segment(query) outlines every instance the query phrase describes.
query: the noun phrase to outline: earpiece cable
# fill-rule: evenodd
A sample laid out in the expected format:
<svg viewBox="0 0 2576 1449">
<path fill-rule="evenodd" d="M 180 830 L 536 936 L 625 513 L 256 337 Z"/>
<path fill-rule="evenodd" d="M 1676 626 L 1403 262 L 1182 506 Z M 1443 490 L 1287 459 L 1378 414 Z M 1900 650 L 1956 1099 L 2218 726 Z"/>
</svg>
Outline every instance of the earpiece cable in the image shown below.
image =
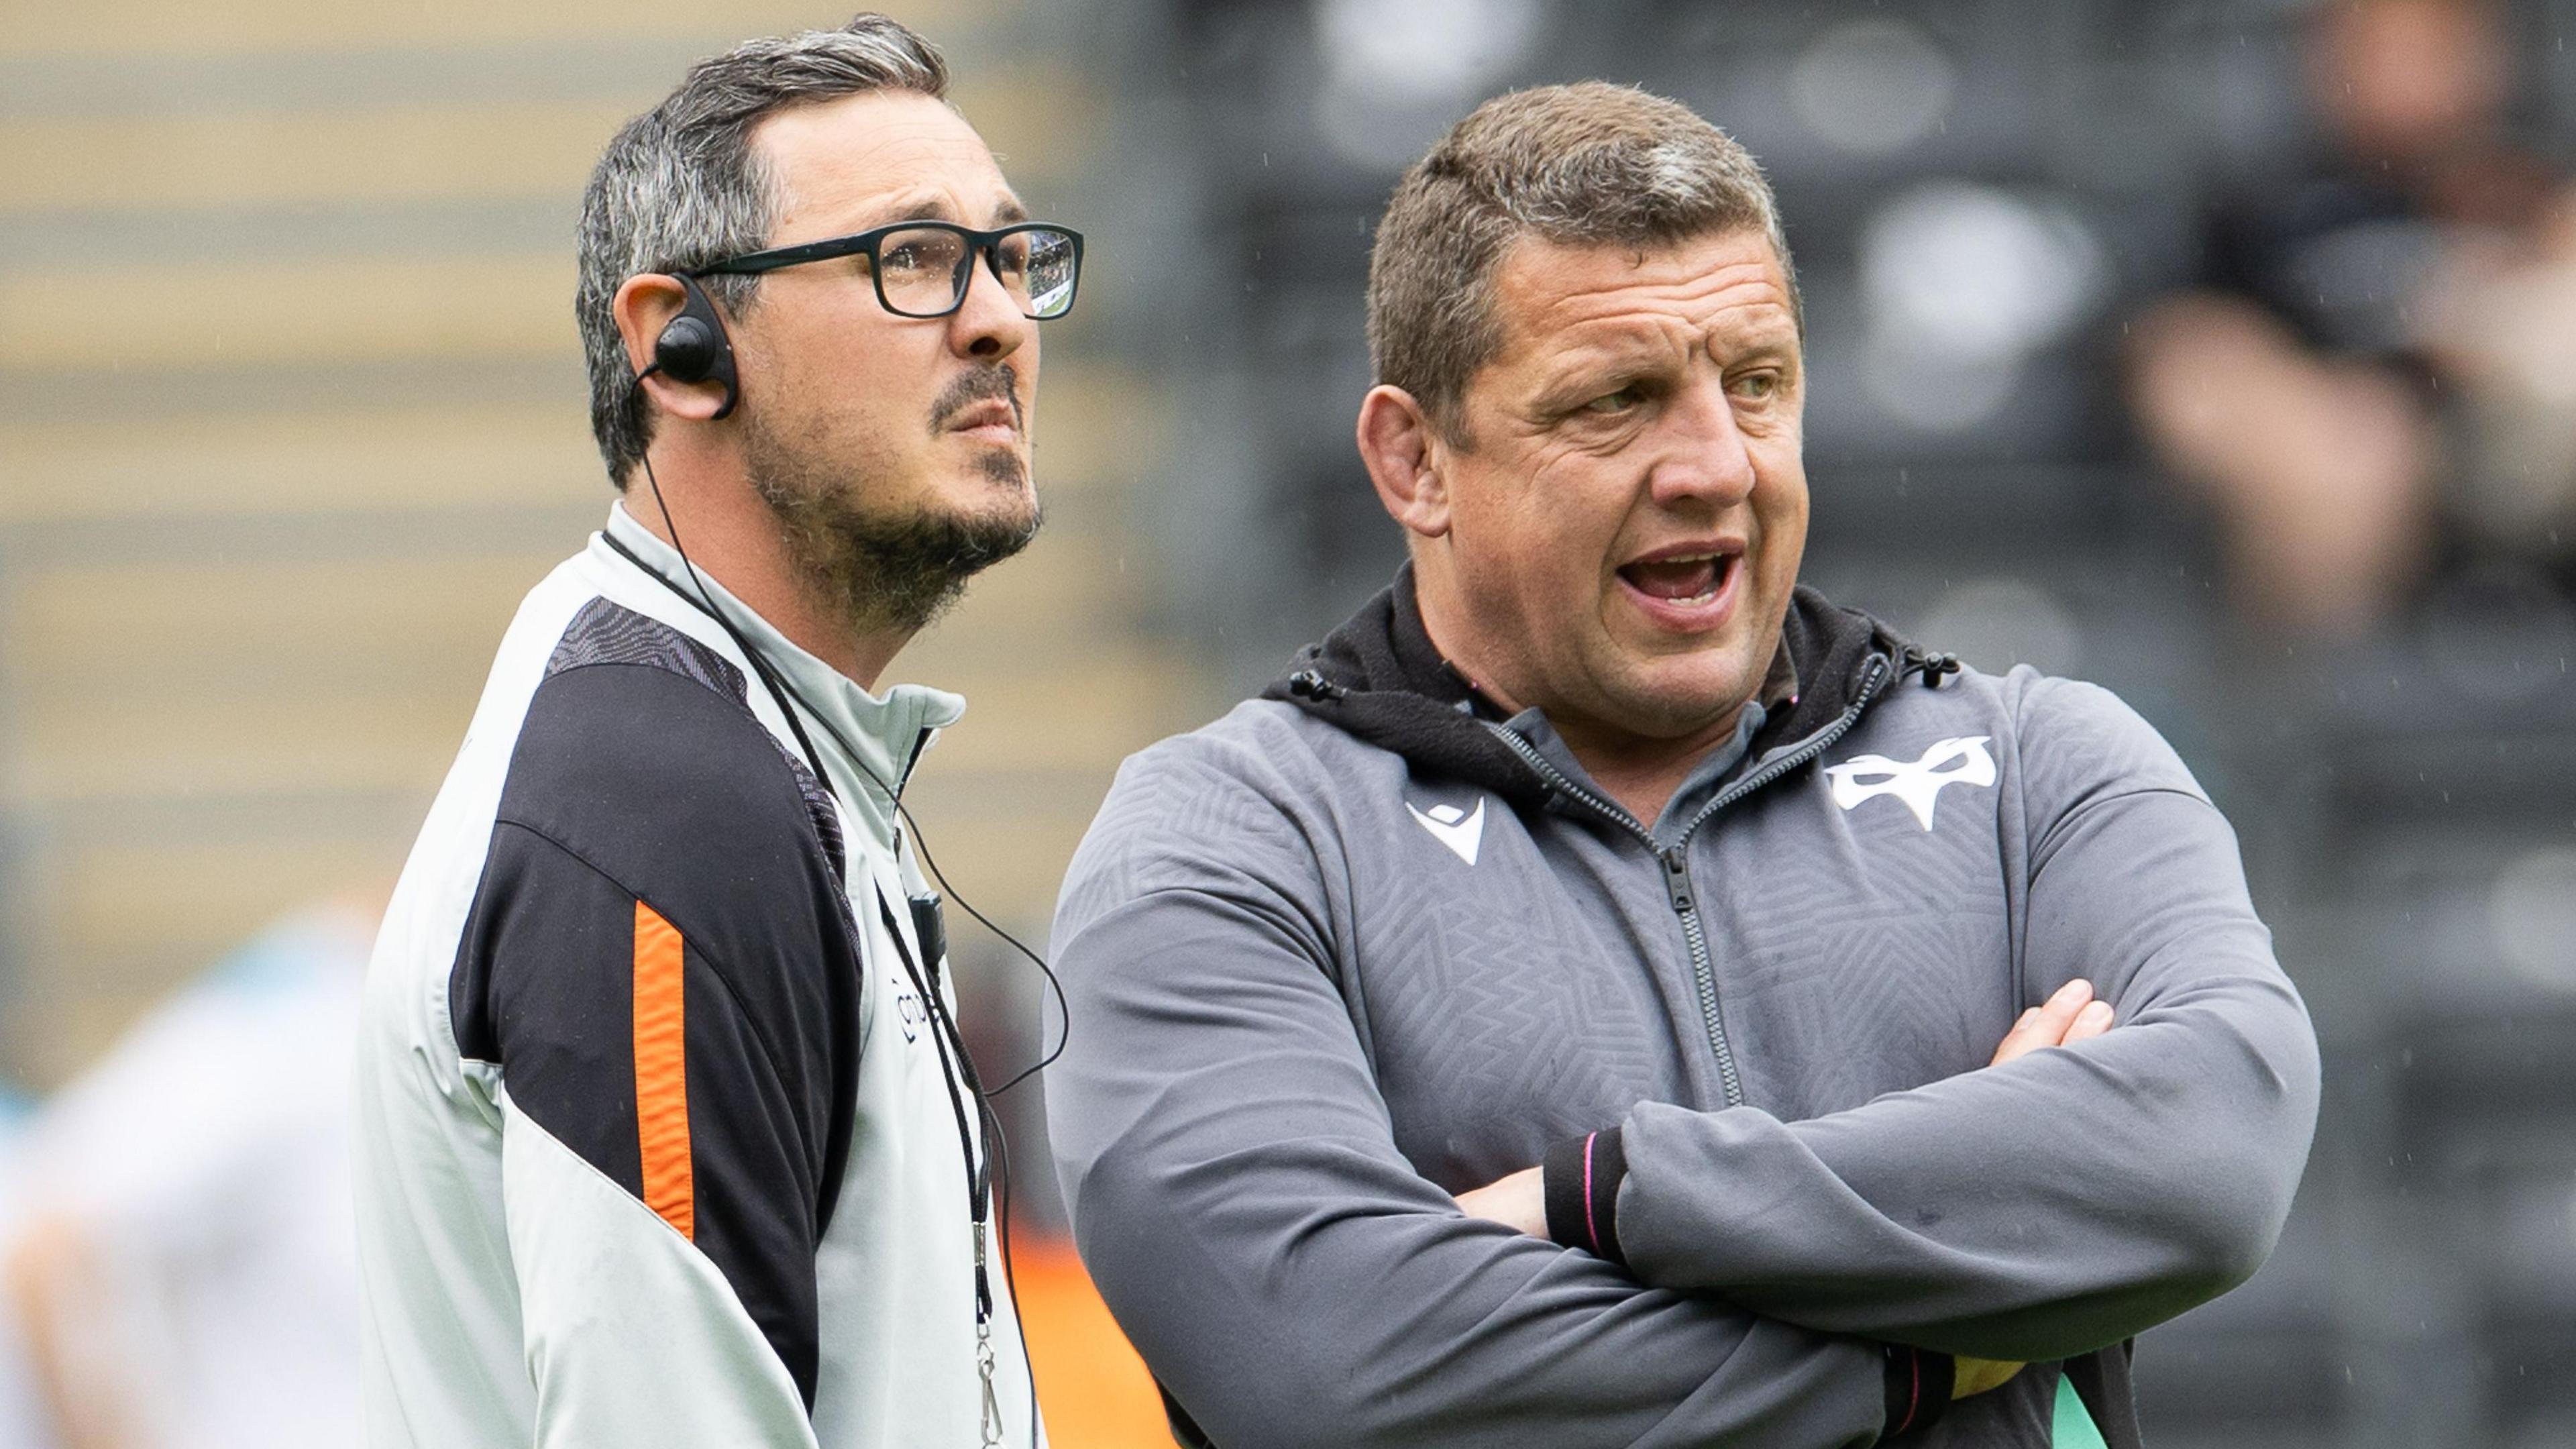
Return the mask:
<svg viewBox="0 0 2576 1449">
<path fill-rule="evenodd" d="M 791 728 L 819 783 L 829 787 L 819 755 L 798 716 L 809 716 L 831 736 L 853 766 L 882 789 L 912 834 L 915 850 L 942 891 L 972 918 L 1039 969 L 1055 1005 L 1059 1025 L 1055 1044 L 1047 1049 L 1041 1036 L 1041 1058 L 990 1091 L 996 1096 L 1009 1092 L 1060 1058 L 1070 1034 L 1069 1004 L 1057 974 L 1041 955 L 985 915 L 946 879 L 917 820 L 903 800 L 903 787 L 888 782 L 875 772 L 831 720 L 776 674 L 717 604 L 686 551 L 647 456 L 642 460 L 658 511 L 699 598 L 691 601 L 718 622 L 752 665 Z"/>
<path fill-rule="evenodd" d="M 786 721 L 820 786 L 831 788 L 820 757 L 799 716 L 810 716 L 836 743 L 853 766 L 883 790 L 911 835 L 916 853 L 940 888 L 974 919 L 1037 967 L 1055 1001 L 1060 1025 L 1054 1047 L 999 1087 L 987 1091 L 976 1084 L 970 1060 L 962 1071 L 988 1134 L 995 1169 L 1002 1277 L 1016 1326 L 1021 1324 L 1010 1233 L 1011 1173 L 1008 1139 L 992 1100 L 1050 1066 L 1063 1054 L 1070 1029 L 1070 1008 L 1058 976 L 1043 957 L 981 912 L 948 881 L 927 844 L 924 833 L 903 799 L 903 789 L 879 776 L 834 724 L 781 678 L 722 609 L 688 555 L 648 457 L 641 459 L 658 513 L 698 597 L 690 601 L 719 624 L 757 674 Z M 1026 1373 L 1033 1435 L 1037 1409 L 1034 1369 L 1027 1352 L 1024 1326 L 1014 1330 L 1022 1335 L 1021 1355 Z M 609 539 L 611 546 L 677 593 L 677 584 Z M 637 385 L 659 368 L 657 361 L 636 376 Z M 962 1059 L 966 1051 L 961 1033 L 954 1044 Z"/>
</svg>

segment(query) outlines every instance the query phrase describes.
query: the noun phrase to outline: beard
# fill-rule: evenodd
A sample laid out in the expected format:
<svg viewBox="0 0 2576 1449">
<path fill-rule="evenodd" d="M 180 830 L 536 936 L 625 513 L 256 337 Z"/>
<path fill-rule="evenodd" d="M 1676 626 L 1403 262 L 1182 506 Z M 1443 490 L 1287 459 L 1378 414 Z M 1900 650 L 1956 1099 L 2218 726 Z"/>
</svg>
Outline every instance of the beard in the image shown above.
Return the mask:
<svg viewBox="0 0 2576 1449">
<path fill-rule="evenodd" d="M 864 629 L 917 633 L 955 604 L 973 575 L 1020 552 L 1037 534 L 1043 518 L 1019 454 L 1003 447 L 984 450 L 975 465 L 1003 496 L 972 510 L 870 509 L 870 480 L 817 462 L 817 449 L 798 446 L 763 426 L 756 412 L 746 419 L 745 459 L 751 482 L 777 519 L 796 572 L 834 614 Z M 992 395 L 993 383 L 967 382 L 934 410 L 934 428 L 964 404 Z M 994 378 L 1007 398 L 1010 378 Z"/>
</svg>

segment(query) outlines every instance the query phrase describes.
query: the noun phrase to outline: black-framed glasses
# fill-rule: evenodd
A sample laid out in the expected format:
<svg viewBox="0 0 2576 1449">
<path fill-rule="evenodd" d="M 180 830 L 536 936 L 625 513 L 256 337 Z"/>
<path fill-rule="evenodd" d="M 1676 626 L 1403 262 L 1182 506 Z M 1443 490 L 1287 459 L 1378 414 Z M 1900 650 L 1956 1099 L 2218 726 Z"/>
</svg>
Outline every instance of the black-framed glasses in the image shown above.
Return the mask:
<svg viewBox="0 0 2576 1449">
<path fill-rule="evenodd" d="M 853 255 L 866 256 L 880 303 L 890 312 L 915 319 L 947 316 L 963 305 L 979 255 L 1027 318 L 1049 320 L 1064 316 L 1074 303 L 1084 239 L 1069 228 L 1046 223 L 1023 223 L 992 230 L 976 230 L 944 222 L 906 221 L 847 236 L 742 254 L 691 270 L 688 275 L 750 274 Z"/>
</svg>

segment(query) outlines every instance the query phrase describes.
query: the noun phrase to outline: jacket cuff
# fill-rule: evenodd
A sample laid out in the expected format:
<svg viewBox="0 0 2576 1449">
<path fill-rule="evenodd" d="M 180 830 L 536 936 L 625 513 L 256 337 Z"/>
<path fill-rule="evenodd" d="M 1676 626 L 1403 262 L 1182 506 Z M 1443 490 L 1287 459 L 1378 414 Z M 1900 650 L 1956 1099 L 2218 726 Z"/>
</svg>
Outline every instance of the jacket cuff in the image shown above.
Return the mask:
<svg viewBox="0 0 2576 1449">
<path fill-rule="evenodd" d="M 1885 1443 L 1938 1421 L 1950 1401 L 1955 1385 L 1955 1362 L 1950 1355 L 1903 1345 L 1882 1345 L 1885 1356 L 1885 1428 L 1879 1443 Z"/>
<path fill-rule="evenodd" d="M 1549 1238 L 1560 1244 L 1585 1250 L 1611 1263 L 1625 1265 L 1616 1232 L 1616 1196 L 1627 1171 L 1619 1128 L 1614 1128 L 1557 1142 L 1543 1156 L 1541 1181 Z"/>
</svg>

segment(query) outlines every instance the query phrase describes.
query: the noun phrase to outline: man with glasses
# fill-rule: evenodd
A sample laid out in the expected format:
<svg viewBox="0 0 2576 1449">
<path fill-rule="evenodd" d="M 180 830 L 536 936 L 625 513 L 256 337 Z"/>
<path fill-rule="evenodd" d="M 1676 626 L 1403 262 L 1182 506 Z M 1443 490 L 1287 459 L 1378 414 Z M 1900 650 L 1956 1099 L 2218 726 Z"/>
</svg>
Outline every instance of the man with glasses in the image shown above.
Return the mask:
<svg viewBox="0 0 2576 1449">
<path fill-rule="evenodd" d="M 584 197 L 576 310 L 588 361 L 593 429 L 620 495 L 601 534 L 531 591 L 505 637 L 472 726 L 405 871 L 374 955 L 362 1029 L 359 1188 L 368 1441 L 379 1446 L 1034 1446 L 1042 1434 L 1000 1253 L 983 1104 L 954 1023 L 936 904 L 896 825 L 902 784 L 960 699 L 919 685 L 875 690 L 894 655 L 983 568 L 1020 550 L 1039 526 L 1029 455 L 1041 322 L 1071 308 L 1082 251 L 1075 232 L 1029 220 L 976 133 L 945 103 L 946 65 L 917 34 L 867 14 L 840 30 L 750 42 L 693 68 L 674 93 L 610 142 Z"/>
</svg>

